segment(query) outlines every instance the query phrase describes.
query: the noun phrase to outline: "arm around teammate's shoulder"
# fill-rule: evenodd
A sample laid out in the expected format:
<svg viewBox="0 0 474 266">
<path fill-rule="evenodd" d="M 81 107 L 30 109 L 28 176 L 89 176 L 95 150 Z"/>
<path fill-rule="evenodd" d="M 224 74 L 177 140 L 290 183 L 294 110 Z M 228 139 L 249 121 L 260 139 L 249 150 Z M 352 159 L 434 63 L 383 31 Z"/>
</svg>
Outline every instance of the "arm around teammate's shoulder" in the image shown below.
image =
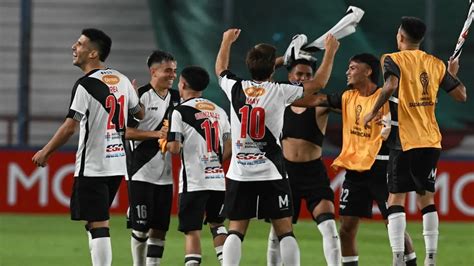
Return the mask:
<svg viewBox="0 0 474 266">
<path fill-rule="evenodd" d="M 333 66 L 335 55 L 339 47 L 339 43 L 335 37 L 329 34 L 325 41 L 325 53 L 321 64 L 317 71 L 314 79 L 307 81 L 303 83 L 304 91 L 304 95 L 309 95 L 313 94 L 317 92 L 326 86 L 331 74 Z"/>
</svg>

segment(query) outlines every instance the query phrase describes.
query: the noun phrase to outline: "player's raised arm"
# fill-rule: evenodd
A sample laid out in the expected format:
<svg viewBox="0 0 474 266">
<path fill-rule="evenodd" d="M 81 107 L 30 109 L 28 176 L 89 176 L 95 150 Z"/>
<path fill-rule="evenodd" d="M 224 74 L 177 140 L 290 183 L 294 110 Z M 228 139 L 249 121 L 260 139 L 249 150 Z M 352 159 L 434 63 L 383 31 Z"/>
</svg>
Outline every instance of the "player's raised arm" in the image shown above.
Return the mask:
<svg viewBox="0 0 474 266">
<path fill-rule="evenodd" d="M 333 66 L 335 55 L 339 47 L 339 42 L 333 35 L 329 34 L 325 41 L 325 52 L 323 60 L 321 64 L 316 73 L 315 78 L 309 81 L 303 83 L 304 89 L 304 95 L 311 95 L 317 92 L 326 86 L 331 74 Z"/>
<path fill-rule="evenodd" d="M 467 98 L 466 89 L 463 83 L 457 78 L 457 74 L 459 69 L 459 57 L 455 59 L 450 59 L 448 62 L 447 72 L 452 76 L 448 78 L 446 75 L 441 86 L 450 79 L 454 78 L 457 85 L 447 93 L 457 101 L 460 102 L 466 102 Z"/>
<path fill-rule="evenodd" d="M 231 46 L 233 42 L 235 42 L 238 38 L 240 34 L 241 30 L 239 29 L 229 29 L 223 33 L 223 36 L 219 51 L 216 59 L 215 70 L 216 75 L 219 76 L 223 71 L 228 69 L 229 65 L 230 53 Z"/>
</svg>

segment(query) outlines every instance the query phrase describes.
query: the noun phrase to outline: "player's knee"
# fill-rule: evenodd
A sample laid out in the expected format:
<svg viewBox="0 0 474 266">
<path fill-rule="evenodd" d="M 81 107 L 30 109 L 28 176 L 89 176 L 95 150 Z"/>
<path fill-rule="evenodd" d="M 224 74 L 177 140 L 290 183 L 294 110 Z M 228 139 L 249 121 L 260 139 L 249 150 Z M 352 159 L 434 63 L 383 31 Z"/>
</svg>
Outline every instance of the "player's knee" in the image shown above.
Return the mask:
<svg viewBox="0 0 474 266">
<path fill-rule="evenodd" d="M 289 231 L 291 232 L 288 232 L 278 236 L 278 239 L 281 243 L 282 239 L 284 239 L 286 237 L 291 237 L 296 238 L 293 232 L 294 231 Z"/>
<path fill-rule="evenodd" d="M 227 230 L 226 229 L 223 225 L 217 225 L 219 226 L 211 227 L 210 228 L 210 229 L 213 239 L 217 238 L 219 236 L 227 236 L 228 234 Z"/>
<path fill-rule="evenodd" d="M 138 231 L 133 229 L 131 234 L 134 239 L 140 242 L 142 242 L 142 243 L 147 241 L 148 240 L 148 236 L 147 232 Z"/>
<path fill-rule="evenodd" d="M 325 221 L 330 220 L 334 220 L 335 218 L 335 217 L 334 213 L 322 213 L 317 216 L 318 217 L 313 217 L 313 219 L 318 225 L 324 222 Z"/>
<path fill-rule="evenodd" d="M 241 241 L 242 243 L 244 240 L 244 234 L 241 233 L 237 231 L 233 230 L 229 230 L 228 232 L 228 236 L 234 235 L 238 237 Z"/>
</svg>

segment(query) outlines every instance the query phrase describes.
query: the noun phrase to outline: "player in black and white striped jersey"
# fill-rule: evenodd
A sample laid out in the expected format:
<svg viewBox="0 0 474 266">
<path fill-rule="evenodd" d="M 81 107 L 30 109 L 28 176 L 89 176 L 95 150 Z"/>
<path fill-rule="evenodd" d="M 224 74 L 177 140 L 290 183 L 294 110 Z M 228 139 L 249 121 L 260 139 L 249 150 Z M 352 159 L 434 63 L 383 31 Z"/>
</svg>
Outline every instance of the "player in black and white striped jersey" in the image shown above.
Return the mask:
<svg viewBox="0 0 474 266">
<path fill-rule="evenodd" d="M 228 70 L 231 44 L 236 41 L 240 33 L 240 29 L 230 29 L 224 33 L 223 38 L 216 62 L 216 73 L 219 77 L 219 84 L 231 102 L 232 142 L 232 157 L 228 175 L 224 212 L 230 220 L 229 227 L 229 235 L 224 246 L 224 265 L 236 265 L 240 263 L 241 249 L 241 244 L 251 218 L 266 218 L 270 219 L 280 242 L 281 257 L 284 265 L 299 265 L 300 261 L 299 250 L 292 228 L 293 203 L 288 180 L 284 169 L 281 145 L 279 138 L 282 132 L 284 112 L 286 106 L 306 95 L 310 95 L 320 90 L 324 82 L 317 78 L 304 83 L 298 86 L 272 82 L 271 78 L 274 72 L 275 56 L 276 49 L 272 46 L 267 44 L 258 44 L 249 50 L 246 60 L 247 66 L 252 76 L 252 80 L 242 80 Z M 327 57 L 331 59 L 325 71 L 331 72 L 334 56 L 339 46 L 339 42 L 330 34 L 326 40 Z"/>
<path fill-rule="evenodd" d="M 112 259 L 112 254 L 109 230 L 109 208 L 119 187 L 122 178 L 126 173 L 126 161 L 124 147 L 124 134 L 129 112 L 139 118 L 143 118 L 143 112 L 140 107 L 137 96 L 129 79 L 118 71 L 106 68 L 103 64 L 110 51 L 111 45 L 111 39 L 102 31 L 95 29 L 84 29 L 80 37 L 72 46 L 73 64 L 81 69 L 86 74 L 76 82 L 73 88 L 69 110 L 65 121 L 52 138 L 32 159 L 37 166 L 45 166 L 48 159 L 52 153 L 65 143 L 74 133 L 78 124 L 80 124 L 79 144 L 76 156 L 73 191 L 71 198 L 71 220 L 86 220 L 86 228 L 88 232 L 89 244 L 93 265 L 111 265 Z"/>
<path fill-rule="evenodd" d="M 166 233 L 169 228 L 173 190 L 173 179 L 171 170 L 171 154 L 160 152 L 158 139 L 165 138 L 168 130 L 167 113 L 180 102 L 179 91 L 171 89 L 176 76 L 177 63 L 173 56 L 166 52 L 157 50 L 150 55 L 147 62 L 151 77 L 149 83 L 139 88 L 138 92 L 140 103 L 145 111 L 145 117 L 140 121 L 130 120 L 126 135 L 127 139 L 133 140 L 133 149 L 130 158 L 129 174 L 132 178 L 127 178 L 129 187 L 130 205 L 128 227 L 132 228 L 131 245 L 133 265 L 159 265 L 163 255 Z"/>
<path fill-rule="evenodd" d="M 186 245 L 185 265 L 199 265 L 201 261 L 200 233 L 203 221 L 209 223 L 217 256 L 220 262 L 222 261 L 222 247 L 227 236 L 227 231 L 223 224 L 224 218 L 220 216 L 224 200 L 225 183 L 222 162 L 230 157 L 231 148 L 230 135 L 230 125 L 225 111 L 214 103 L 202 97 L 202 92 L 207 86 L 209 82 L 209 75 L 203 68 L 195 66 L 184 68 L 181 74 L 178 86 L 183 102 L 173 110 L 170 123 L 170 129 L 167 147 L 170 152 L 181 155 L 181 167 L 179 181 L 179 231 L 185 233 Z"/>
</svg>

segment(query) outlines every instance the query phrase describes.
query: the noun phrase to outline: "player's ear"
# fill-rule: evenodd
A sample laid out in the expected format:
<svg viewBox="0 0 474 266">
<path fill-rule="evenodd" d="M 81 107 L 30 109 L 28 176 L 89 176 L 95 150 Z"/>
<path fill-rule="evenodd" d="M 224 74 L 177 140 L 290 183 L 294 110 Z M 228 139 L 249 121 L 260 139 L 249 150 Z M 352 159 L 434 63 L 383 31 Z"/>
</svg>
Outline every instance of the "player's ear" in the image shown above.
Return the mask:
<svg viewBox="0 0 474 266">
<path fill-rule="evenodd" d="M 91 50 L 89 54 L 89 58 L 94 59 L 100 56 L 99 55 L 99 54 L 97 50 L 93 49 L 94 50 Z"/>
</svg>

